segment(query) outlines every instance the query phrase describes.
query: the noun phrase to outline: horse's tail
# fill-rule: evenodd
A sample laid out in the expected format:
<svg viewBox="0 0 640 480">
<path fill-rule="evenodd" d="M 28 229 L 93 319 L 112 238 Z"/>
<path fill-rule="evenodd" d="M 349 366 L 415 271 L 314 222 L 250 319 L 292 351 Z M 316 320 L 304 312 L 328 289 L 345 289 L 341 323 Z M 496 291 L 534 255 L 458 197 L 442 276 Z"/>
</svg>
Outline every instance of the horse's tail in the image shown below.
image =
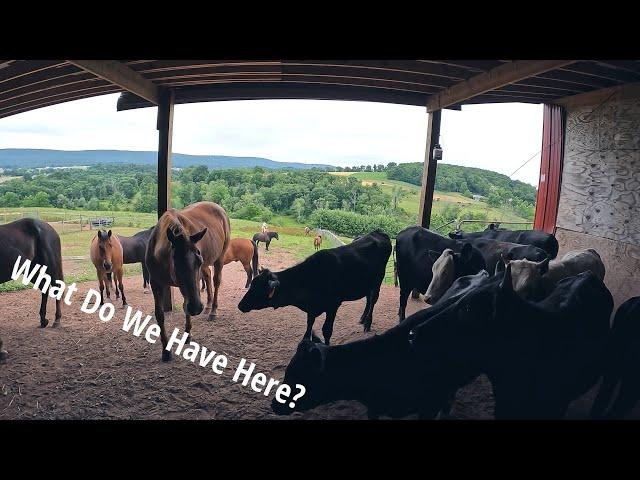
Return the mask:
<svg viewBox="0 0 640 480">
<path fill-rule="evenodd" d="M 398 274 L 397 270 L 396 251 L 396 246 L 395 244 L 392 251 L 393 253 L 393 260 L 394 280 L 394 286 L 398 288 Z"/>
<path fill-rule="evenodd" d="M 253 248 L 252 264 L 253 278 L 255 278 L 258 274 L 259 262 L 258 253 L 258 247 L 256 242 L 252 240 Z"/>
</svg>

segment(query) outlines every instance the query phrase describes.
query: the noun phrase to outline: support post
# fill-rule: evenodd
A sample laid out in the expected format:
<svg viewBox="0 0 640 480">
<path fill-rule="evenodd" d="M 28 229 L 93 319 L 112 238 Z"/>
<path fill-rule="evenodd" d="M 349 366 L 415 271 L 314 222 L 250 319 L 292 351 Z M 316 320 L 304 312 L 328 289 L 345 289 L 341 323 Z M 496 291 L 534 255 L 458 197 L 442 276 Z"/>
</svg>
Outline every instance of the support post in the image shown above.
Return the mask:
<svg viewBox="0 0 640 480">
<path fill-rule="evenodd" d="M 441 110 L 436 110 L 428 113 L 428 120 L 425 159 L 423 171 L 418 223 L 425 228 L 429 228 L 430 224 L 431 215 L 437 165 L 437 161 L 433 159 L 433 150 L 435 146 L 439 142 L 441 118 Z"/>
<path fill-rule="evenodd" d="M 171 165 L 174 95 L 173 90 L 166 90 L 161 92 L 157 116 L 157 128 L 159 132 L 158 158 L 157 171 L 158 175 L 157 208 L 158 219 L 171 207 Z M 171 287 L 167 287 L 163 296 L 163 305 L 164 311 L 172 311 L 173 299 Z"/>
</svg>

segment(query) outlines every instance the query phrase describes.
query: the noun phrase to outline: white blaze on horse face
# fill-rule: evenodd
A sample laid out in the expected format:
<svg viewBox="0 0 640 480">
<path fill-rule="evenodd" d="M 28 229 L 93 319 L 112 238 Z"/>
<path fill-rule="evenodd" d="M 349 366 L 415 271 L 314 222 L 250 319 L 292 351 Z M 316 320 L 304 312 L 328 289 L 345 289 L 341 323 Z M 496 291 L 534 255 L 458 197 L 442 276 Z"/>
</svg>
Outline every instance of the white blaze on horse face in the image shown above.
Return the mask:
<svg viewBox="0 0 640 480">
<path fill-rule="evenodd" d="M 524 259 L 522 260 L 512 260 L 510 263 L 511 267 L 512 283 L 513 289 L 520 297 L 527 299 L 532 299 L 536 290 L 536 288 L 541 281 L 540 271 L 537 263 Z"/>
<path fill-rule="evenodd" d="M 425 299 L 432 305 L 442 297 L 455 280 L 455 266 L 453 253 L 453 249 L 445 249 L 433 265 L 432 270 L 433 277 L 425 295 Z"/>
</svg>

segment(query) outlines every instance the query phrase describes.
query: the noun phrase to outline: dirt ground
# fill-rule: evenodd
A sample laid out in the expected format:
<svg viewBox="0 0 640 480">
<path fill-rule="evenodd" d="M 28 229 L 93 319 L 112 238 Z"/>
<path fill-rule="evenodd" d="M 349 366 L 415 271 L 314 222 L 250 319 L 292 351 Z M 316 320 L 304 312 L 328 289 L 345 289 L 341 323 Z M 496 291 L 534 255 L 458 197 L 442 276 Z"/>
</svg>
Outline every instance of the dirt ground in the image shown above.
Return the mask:
<svg viewBox="0 0 640 480">
<path fill-rule="evenodd" d="M 266 397 L 231 380 L 238 360 L 243 357 L 257 365 L 257 370 L 281 380 L 306 326 L 306 316 L 294 307 L 241 313 L 236 307 L 243 294 L 246 275 L 239 262 L 224 266 L 218 320 L 209 323 L 204 314 L 194 318 L 192 332 L 195 341 L 228 357 L 230 366 L 222 376 L 175 355 L 170 363 L 160 362 L 161 346 L 122 330 L 125 311 L 118 300 L 116 314 L 110 322 L 102 323 L 96 315 L 80 312 L 80 306 L 89 288 L 97 289 L 97 282 L 81 283 L 72 306 L 64 306 L 61 327 L 52 328 L 54 305 L 50 300 L 48 315 L 50 326 L 44 329 L 38 328 L 39 291 L 31 290 L 0 294 L 0 333 L 10 357 L 0 367 L 0 419 L 276 419 L 270 408 L 271 396 Z M 364 300 L 343 304 L 336 318 L 332 344 L 341 344 L 381 332 L 397 324 L 398 289 L 384 285 L 374 313 L 372 332 L 365 335 L 358 321 L 364 306 Z M 453 417 L 465 419 L 487 419 L 493 417 L 493 400 L 488 380 L 482 377 L 457 393 Z M 340 401 L 287 417 L 297 419 L 366 419 L 366 408 L 358 402 Z M 130 306 L 153 316 L 153 295 L 142 292 L 142 277 L 125 278 L 125 292 Z M 293 257 L 273 249 L 265 254 L 261 248 L 261 264 L 275 270 L 295 264 Z M 180 311 L 167 314 L 166 327 L 169 335 L 175 326 L 184 329 L 184 315 Z M 407 314 L 425 307 L 422 301 L 410 300 Z M 584 417 L 583 406 L 570 415 L 575 418 Z M 181 304 L 180 293 L 174 288 L 174 303 Z M 316 321 L 315 329 L 319 333 L 324 317 Z"/>
</svg>

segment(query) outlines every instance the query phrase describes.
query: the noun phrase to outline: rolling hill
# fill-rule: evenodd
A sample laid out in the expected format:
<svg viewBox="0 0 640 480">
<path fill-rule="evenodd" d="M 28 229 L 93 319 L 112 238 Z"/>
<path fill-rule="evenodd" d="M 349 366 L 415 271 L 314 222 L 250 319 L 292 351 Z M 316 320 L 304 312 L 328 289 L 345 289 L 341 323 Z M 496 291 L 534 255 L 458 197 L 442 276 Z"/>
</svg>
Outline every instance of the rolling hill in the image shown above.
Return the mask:
<svg viewBox="0 0 640 480">
<path fill-rule="evenodd" d="M 0 168 L 17 167 L 32 168 L 72 166 L 87 166 L 108 163 L 155 165 L 157 161 L 157 152 L 153 151 L 94 150 L 72 151 L 41 149 L 0 149 Z M 173 153 L 172 158 L 173 167 L 183 168 L 189 166 L 204 165 L 211 169 L 241 168 L 246 167 L 250 168 L 256 166 L 273 169 L 304 169 L 315 168 L 324 169 L 333 167 L 329 165 L 319 164 L 310 164 L 295 162 L 280 162 L 260 157 L 243 157 L 212 155 L 193 155 L 177 153 Z"/>
</svg>

